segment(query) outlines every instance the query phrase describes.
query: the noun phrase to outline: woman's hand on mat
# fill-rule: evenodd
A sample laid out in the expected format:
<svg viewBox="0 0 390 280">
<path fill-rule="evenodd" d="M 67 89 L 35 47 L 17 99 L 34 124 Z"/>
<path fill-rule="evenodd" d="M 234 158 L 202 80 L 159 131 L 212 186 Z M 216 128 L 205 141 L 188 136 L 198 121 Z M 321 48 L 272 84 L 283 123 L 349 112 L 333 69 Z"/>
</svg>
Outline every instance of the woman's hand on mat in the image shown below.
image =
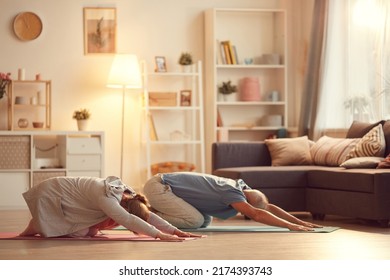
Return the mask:
<svg viewBox="0 0 390 280">
<path fill-rule="evenodd" d="M 185 240 L 183 239 L 185 238 L 174 235 L 168 234 L 161 232 L 159 232 L 156 237 L 157 238 L 159 238 L 161 240 L 177 240 L 175 241 Z"/>
<path fill-rule="evenodd" d="M 199 238 L 203 237 L 203 235 L 195 234 L 188 232 L 184 232 L 178 229 L 176 229 L 173 234 L 178 236 L 181 237 L 192 237 Z"/>
</svg>

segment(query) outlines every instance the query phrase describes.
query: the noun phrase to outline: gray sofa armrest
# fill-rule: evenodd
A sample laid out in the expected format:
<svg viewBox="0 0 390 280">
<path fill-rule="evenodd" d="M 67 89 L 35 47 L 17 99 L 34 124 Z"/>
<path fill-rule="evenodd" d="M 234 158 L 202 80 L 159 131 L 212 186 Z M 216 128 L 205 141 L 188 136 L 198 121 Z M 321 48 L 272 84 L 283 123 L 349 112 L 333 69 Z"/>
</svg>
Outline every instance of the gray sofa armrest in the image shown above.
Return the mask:
<svg viewBox="0 0 390 280">
<path fill-rule="evenodd" d="M 267 147 L 264 142 L 218 142 L 212 144 L 212 172 L 217 169 L 223 168 L 234 167 L 257 166 L 271 166 L 271 158 Z"/>
</svg>

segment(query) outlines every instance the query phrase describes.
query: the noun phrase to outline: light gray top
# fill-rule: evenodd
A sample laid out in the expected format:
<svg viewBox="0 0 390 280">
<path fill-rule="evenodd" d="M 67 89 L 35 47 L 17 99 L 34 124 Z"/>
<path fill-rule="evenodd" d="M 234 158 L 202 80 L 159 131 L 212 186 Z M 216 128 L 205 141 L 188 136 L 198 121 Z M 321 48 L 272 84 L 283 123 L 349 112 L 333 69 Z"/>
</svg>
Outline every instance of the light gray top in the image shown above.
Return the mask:
<svg viewBox="0 0 390 280">
<path fill-rule="evenodd" d="M 90 227 L 110 218 L 119 224 L 132 231 L 154 237 L 159 233 L 158 229 L 171 234 L 176 228 L 152 213 L 147 222 L 134 215 L 128 213 L 120 204 L 123 193 L 126 189 L 135 194 L 134 190 L 124 184 L 118 177 L 110 176 L 105 179 L 90 177 L 56 177 L 44 181 L 23 194 L 27 204 L 33 217 L 34 224 L 38 230 L 43 236 L 48 237 L 67 235 Z"/>
</svg>

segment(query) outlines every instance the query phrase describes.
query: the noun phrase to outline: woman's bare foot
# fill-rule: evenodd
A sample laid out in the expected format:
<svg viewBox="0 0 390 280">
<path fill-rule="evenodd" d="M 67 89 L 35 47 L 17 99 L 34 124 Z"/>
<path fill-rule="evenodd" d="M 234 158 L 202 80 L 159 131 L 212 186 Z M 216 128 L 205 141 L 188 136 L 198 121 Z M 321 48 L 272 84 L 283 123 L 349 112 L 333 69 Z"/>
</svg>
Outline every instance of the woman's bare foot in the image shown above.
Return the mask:
<svg viewBox="0 0 390 280">
<path fill-rule="evenodd" d="M 33 222 L 33 220 L 31 219 L 28 225 L 25 230 L 21 233 L 20 232 L 19 236 L 32 236 L 38 234 L 38 233 L 35 229 Z"/>
</svg>

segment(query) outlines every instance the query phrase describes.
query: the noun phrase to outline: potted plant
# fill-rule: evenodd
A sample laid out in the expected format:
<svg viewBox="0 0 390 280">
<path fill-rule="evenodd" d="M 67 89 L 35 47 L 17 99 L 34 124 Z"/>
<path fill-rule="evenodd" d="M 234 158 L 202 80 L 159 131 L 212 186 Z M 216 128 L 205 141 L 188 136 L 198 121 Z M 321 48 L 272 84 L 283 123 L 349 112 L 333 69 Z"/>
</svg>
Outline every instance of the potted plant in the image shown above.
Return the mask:
<svg viewBox="0 0 390 280">
<path fill-rule="evenodd" d="M 88 109 L 83 108 L 75 111 L 74 111 L 73 115 L 73 119 L 77 120 L 77 122 L 78 130 L 83 131 L 87 130 L 88 125 L 88 121 L 91 115 L 91 114 Z"/>
<path fill-rule="evenodd" d="M 229 95 L 237 92 L 237 86 L 232 84 L 232 83 L 230 80 L 226 82 L 222 82 L 222 83 L 218 88 L 218 92 L 222 94 L 225 101 L 227 101 L 228 94 Z"/>
<path fill-rule="evenodd" d="M 183 71 L 188 72 L 189 72 L 193 63 L 193 61 L 192 54 L 191 54 L 188 52 L 183 52 L 180 56 L 178 62 L 182 67 Z"/>
</svg>

